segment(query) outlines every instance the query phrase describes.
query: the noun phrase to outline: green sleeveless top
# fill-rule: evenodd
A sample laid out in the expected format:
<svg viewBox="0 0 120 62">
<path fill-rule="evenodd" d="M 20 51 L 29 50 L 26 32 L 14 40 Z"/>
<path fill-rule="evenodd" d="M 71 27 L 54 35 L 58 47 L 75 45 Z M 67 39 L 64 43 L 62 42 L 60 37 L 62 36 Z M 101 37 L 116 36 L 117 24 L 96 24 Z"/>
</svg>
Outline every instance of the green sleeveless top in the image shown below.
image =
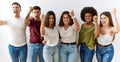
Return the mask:
<svg viewBox="0 0 120 62">
<path fill-rule="evenodd" d="M 95 40 L 94 35 L 95 25 L 93 25 L 88 29 L 84 29 L 83 25 L 84 27 L 84 24 L 82 24 L 81 29 L 79 33 L 79 44 L 82 43 L 86 45 L 90 50 L 94 50 L 95 46 Z"/>
</svg>

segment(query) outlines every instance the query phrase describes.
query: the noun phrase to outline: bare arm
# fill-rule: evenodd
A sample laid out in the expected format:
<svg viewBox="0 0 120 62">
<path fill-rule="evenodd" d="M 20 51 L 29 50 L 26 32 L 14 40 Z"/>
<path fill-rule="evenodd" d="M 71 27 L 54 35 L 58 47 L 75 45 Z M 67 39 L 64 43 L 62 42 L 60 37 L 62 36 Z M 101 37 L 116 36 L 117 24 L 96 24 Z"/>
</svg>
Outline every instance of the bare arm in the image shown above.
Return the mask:
<svg viewBox="0 0 120 62">
<path fill-rule="evenodd" d="M 119 25 L 116 14 L 116 9 L 114 7 L 112 12 L 114 17 L 113 22 L 114 28 L 113 26 L 112 30 L 114 33 L 118 33 L 119 31 L 118 27 L 119 29 Z"/>
<path fill-rule="evenodd" d="M 4 25 L 8 22 L 2 20 L 0 20 L 0 26 Z"/>
<path fill-rule="evenodd" d="M 95 38 L 99 36 L 100 30 L 98 23 L 98 16 L 93 16 L 93 20 L 95 25 L 95 29 L 94 34 L 95 34 Z"/>
<path fill-rule="evenodd" d="M 40 31 L 41 35 L 45 35 L 45 15 L 43 13 L 40 18 L 41 18 L 41 22 Z"/>
<path fill-rule="evenodd" d="M 32 17 L 30 17 L 30 13 L 31 13 L 33 9 L 34 8 L 30 7 L 29 11 L 25 19 L 25 25 L 29 26 L 30 24 L 30 19 L 32 19 Z"/>
<path fill-rule="evenodd" d="M 70 13 L 71 18 L 72 17 L 74 24 L 74 29 L 77 31 L 79 31 L 80 27 L 78 22 L 76 18 L 74 16 L 74 12 L 73 9 Z"/>
</svg>

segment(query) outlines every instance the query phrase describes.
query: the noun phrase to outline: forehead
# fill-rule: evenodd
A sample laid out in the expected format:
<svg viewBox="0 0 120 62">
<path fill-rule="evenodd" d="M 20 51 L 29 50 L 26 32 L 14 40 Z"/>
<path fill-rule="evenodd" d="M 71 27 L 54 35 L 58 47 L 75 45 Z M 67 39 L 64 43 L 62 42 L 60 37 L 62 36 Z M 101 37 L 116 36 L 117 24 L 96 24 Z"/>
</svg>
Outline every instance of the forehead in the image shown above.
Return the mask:
<svg viewBox="0 0 120 62">
<path fill-rule="evenodd" d="M 34 9 L 33 12 L 40 12 L 40 10 L 38 9 Z"/>
<path fill-rule="evenodd" d="M 101 18 L 106 17 L 107 17 L 107 16 L 103 14 L 102 13 Z"/>
<path fill-rule="evenodd" d="M 20 6 L 16 4 L 13 4 L 12 7 L 16 7 L 20 8 Z"/>
<path fill-rule="evenodd" d="M 68 14 L 64 14 L 63 17 L 68 17 Z"/>
<path fill-rule="evenodd" d="M 85 16 L 89 15 L 93 16 L 92 15 L 91 13 L 85 13 Z"/>
<path fill-rule="evenodd" d="M 51 15 L 50 14 L 49 18 L 53 18 L 55 16 Z"/>
</svg>

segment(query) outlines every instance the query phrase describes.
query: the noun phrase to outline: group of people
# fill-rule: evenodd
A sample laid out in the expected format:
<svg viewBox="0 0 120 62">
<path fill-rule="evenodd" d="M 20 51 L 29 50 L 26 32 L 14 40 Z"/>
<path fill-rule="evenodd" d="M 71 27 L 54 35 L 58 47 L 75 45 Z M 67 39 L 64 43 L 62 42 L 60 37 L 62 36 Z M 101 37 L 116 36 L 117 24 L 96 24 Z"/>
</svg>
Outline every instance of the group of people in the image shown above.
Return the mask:
<svg viewBox="0 0 120 62">
<path fill-rule="evenodd" d="M 81 62 L 92 62 L 92 59 L 95 52 L 95 45 L 96 47 L 96 55 L 98 62 L 111 62 L 114 54 L 114 48 L 112 44 L 115 38 L 115 34 L 119 32 L 119 25 L 117 19 L 116 13 L 116 9 L 113 9 L 112 13 L 114 17 L 113 21 L 112 18 L 110 11 L 106 11 L 100 14 L 100 26 L 98 23 L 98 18 L 96 9 L 92 7 L 85 7 L 81 10 L 80 15 L 81 18 L 84 23 L 81 25 L 81 29 L 80 26 L 80 25 L 77 20 L 77 19 L 74 14 L 74 11 L 64 11 L 62 12 L 58 26 L 56 24 L 56 16 L 54 12 L 55 11 L 48 11 L 45 16 L 45 14 L 41 14 L 41 8 L 38 6 L 30 7 L 30 8 L 26 17 L 26 18 L 21 17 L 20 15 L 21 9 L 21 5 L 17 2 L 13 2 L 12 5 L 13 12 L 14 16 L 6 20 L 0 20 L 0 25 L 8 25 L 9 29 L 12 34 L 11 40 L 9 40 L 9 53 L 13 62 L 26 62 L 27 57 L 27 53 L 28 49 L 27 50 L 26 33 L 26 27 L 27 25 L 30 29 L 30 41 L 29 39 L 30 45 L 30 51 L 29 49 L 30 55 L 30 61 L 33 62 L 37 62 L 37 58 L 39 55 L 39 61 L 42 62 L 77 62 L 78 52 L 79 49 L 80 51 L 80 58 Z M 77 48 L 80 46 L 80 49 Z M 29 15 L 32 14 L 32 16 Z M 76 36 L 79 35 L 78 37 Z"/>
</svg>

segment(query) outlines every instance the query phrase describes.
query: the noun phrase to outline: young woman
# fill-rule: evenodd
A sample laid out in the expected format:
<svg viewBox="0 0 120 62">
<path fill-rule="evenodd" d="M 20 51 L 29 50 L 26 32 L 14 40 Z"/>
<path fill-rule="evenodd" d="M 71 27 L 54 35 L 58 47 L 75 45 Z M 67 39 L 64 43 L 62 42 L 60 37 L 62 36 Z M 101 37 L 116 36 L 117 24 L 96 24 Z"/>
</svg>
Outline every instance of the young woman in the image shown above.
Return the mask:
<svg viewBox="0 0 120 62">
<path fill-rule="evenodd" d="M 55 25 L 56 25 L 56 19 L 55 15 L 53 11 L 48 11 L 46 15 L 46 17 L 43 15 L 41 15 L 41 22 L 42 20 L 41 25 L 41 29 L 40 27 L 41 35 L 45 36 L 44 37 L 44 40 L 46 41 L 43 42 L 45 45 L 43 49 L 43 57 L 45 61 L 46 62 L 59 62 L 59 50 L 58 46 L 59 40 L 59 35 L 57 29 Z"/>
<path fill-rule="evenodd" d="M 106 11 L 106 12 L 101 13 L 100 18 L 100 34 L 98 38 L 97 39 L 96 54 L 98 62 L 111 62 L 114 54 L 114 48 L 112 44 L 113 41 L 115 37 L 115 34 L 119 32 L 118 27 L 119 29 L 119 26 L 116 15 L 116 9 L 114 9 L 113 12 L 114 20 L 112 20 L 112 16 L 111 16 L 110 12 Z"/>
<path fill-rule="evenodd" d="M 77 42 L 76 37 L 76 32 L 79 31 L 79 24 L 77 20 L 74 16 L 74 12 L 72 11 L 69 13 L 68 11 L 64 11 L 61 16 L 60 18 L 59 27 L 58 28 L 61 39 L 60 50 L 60 62 L 76 62 L 77 58 L 77 49 L 76 40 Z"/>
<path fill-rule="evenodd" d="M 79 33 L 79 39 L 78 46 L 80 44 L 81 45 L 80 50 L 80 56 L 81 62 L 92 62 L 93 54 L 94 56 L 95 44 L 95 39 L 99 34 L 99 28 L 97 18 L 97 13 L 96 9 L 95 9 L 92 7 L 84 7 L 81 12 L 81 18 L 84 22 L 81 27 L 81 29 Z"/>
</svg>

